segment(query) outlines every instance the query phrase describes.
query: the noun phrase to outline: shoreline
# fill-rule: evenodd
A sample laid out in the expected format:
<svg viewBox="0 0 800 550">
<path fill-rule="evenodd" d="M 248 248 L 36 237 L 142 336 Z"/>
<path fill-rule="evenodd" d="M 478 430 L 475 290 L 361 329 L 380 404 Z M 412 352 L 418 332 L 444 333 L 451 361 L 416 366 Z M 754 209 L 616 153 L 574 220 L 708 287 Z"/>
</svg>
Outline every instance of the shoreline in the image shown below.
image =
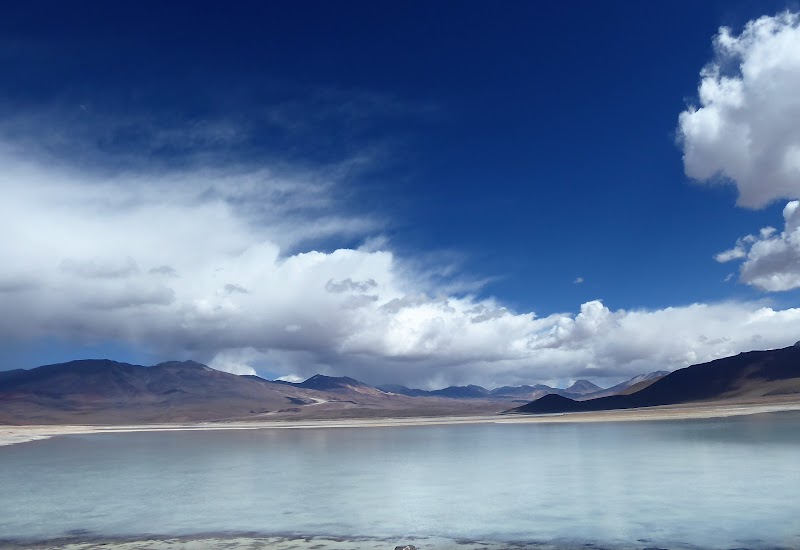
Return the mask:
<svg viewBox="0 0 800 550">
<path fill-rule="evenodd" d="M 0 425 L 0 446 L 12 445 L 41 440 L 62 435 L 164 431 L 203 431 L 226 430 L 362 428 L 373 428 L 473 424 L 525 424 L 581 423 L 681 420 L 717 418 L 790 411 L 800 411 L 800 400 L 785 402 L 757 403 L 720 403 L 685 405 L 671 405 L 645 408 L 587 412 L 558 413 L 541 415 L 507 414 L 463 416 L 409 417 L 393 417 L 362 419 L 334 419 L 247 421 L 223 421 L 113 425 Z"/>
<path fill-rule="evenodd" d="M 440 536 L 415 535 L 403 537 L 377 536 L 360 536 L 346 537 L 330 535 L 276 534 L 246 533 L 208 533 L 204 534 L 171 536 L 165 535 L 114 536 L 71 537 L 37 540 L 0 539 L 0 544 L 11 550 L 91 550 L 99 548 L 113 548 L 117 550 L 325 550 L 390 550 L 412 544 L 417 549 L 456 550 L 502 550 L 532 548 L 539 550 L 574 550 L 578 548 L 602 548 L 608 550 L 636 550 L 662 548 L 653 545 L 653 541 L 602 543 L 559 539 L 555 541 L 474 539 L 451 538 Z M 671 543 L 668 547 L 674 550 L 700 550 L 704 547 L 682 543 Z M 770 545 L 763 548 L 775 548 Z"/>
<path fill-rule="evenodd" d="M 511 548 L 535 548 L 539 550 L 570 550 L 586 544 L 564 543 L 454 539 L 442 537 L 414 536 L 404 537 L 349 537 L 290 535 L 266 535 L 246 533 L 242 534 L 223 534 L 175 536 L 99 537 L 88 540 L 77 540 L 73 538 L 64 538 L 36 541 L 0 540 L 4 547 L 10 550 L 92 550 L 98 548 L 113 548 L 117 550 L 325 550 L 389 550 L 411 544 L 420 549 L 453 550 L 507 550 Z M 610 550 L 630 550 L 643 548 L 641 544 L 625 545 L 601 546 Z M 670 548 L 698 550 L 696 546 L 678 545 Z"/>
<path fill-rule="evenodd" d="M 125 536 L 69 536 L 46 539 L 0 539 L 0 545 L 10 550 L 95 550 L 99 548 L 112 548 L 116 550 L 390 550 L 411 545 L 420 550 L 509 550 L 516 549 L 561 550 L 594 549 L 605 550 L 698 550 L 741 547 L 734 544 L 720 544 L 707 541 L 711 545 L 705 546 L 682 541 L 665 542 L 650 539 L 595 541 L 560 538 L 548 541 L 531 539 L 478 539 L 428 535 L 390 536 L 350 536 L 247 532 L 214 532 L 182 535 L 162 535 L 148 534 Z M 760 541 L 751 541 L 744 547 L 753 550 L 788 550 L 796 547 L 791 539 L 787 545 L 775 545 Z"/>
</svg>

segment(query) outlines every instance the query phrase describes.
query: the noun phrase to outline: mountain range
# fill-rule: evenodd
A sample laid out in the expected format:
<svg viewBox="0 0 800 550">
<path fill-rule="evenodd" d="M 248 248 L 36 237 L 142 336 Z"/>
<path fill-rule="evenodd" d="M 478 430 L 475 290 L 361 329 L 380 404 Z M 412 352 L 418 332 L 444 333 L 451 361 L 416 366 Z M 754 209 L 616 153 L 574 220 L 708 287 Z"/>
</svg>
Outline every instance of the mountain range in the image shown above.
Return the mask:
<svg viewBox="0 0 800 550">
<path fill-rule="evenodd" d="M 216 370 L 194 361 L 171 361 L 147 367 L 103 359 L 81 360 L 35 368 L 0 371 L 0 424 L 47 424 L 70 423 L 104 424 L 269 419 L 291 419 L 465 415 L 493 414 L 502 412 L 535 414 L 645 407 L 725 399 L 763 399 L 790 395 L 800 397 L 800 345 L 789 348 L 749 352 L 667 373 L 663 370 L 637 376 L 608 389 L 582 379 L 563 389 L 540 384 L 501 387 L 490 390 L 477 385 L 455 386 L 429 391 L 397 385 L 372 386 L 348 377 L 332 377 L 319 374 L 301 382 L 272 381 L 253 375 L 240 376 Z"/>
<path fill-rule="evenodd" d="M 564 390 L 543 385 L 504 387 L 491 390 L 478 386 L 456 386 L 430 391 L 395 385 L 374 387 L 349 377 L 314 376 L 302 382 L 271 381 L 254 375 L 239 376 L 219 371 L 193 361 L 172 361 L 150 366 L 135 365 L 104 359 L 88 359 L 27 369 L 0 371 L 0 423 L 14 424 L 53 423 L 84 423 L 169 422 L 234 419 L 324 418 L 490 414 L 505 411 L 511 405 L 553 393 L 573 399 L 582 399 L 607 391 L 583 379 Z M 620 391 L 638 382 L 638 377 L 614 387 Z"/>
<path fill-rule="evenodd" d="M 793 396 L 800 398 L 800 342 L 794 346 L 774 350 L 745 352 L 737 355 L 683 368 L 661 377 L 652 382 L 645 379 L 634 383 L 629 388 L 616 394 L 578 401 L 559 394 L 550 394 L 508 412 L 536 414 L 612 410 L 726 400 L 748 401 Z M 641 387 L 642 382 L 649 382 L 645 387 Z"/>
<path fill-rule="evenodd" d="M 378 389 L 391 393 L 415 397 L 427 396 L 432 397 L 445 397 L 457 399 L 481 399 L 504 400 L 526 402 L 550 394 L 556 394 L 575 400 L 579 400 L 624 392 L 635 385 L 654 381 L 667 374 L 666 370 L 637 376 L 610 388 L 604 389 L 587 380 L 578 380 L 568 387 L 563 389 L 540 384 L 534 385 L 504 386 L 489 390 L 483 387 L 475 385 L 461 386 L 451 386 L 443 389 L 426 391 L 393 384 L 376 386 Z"/>
</svg>

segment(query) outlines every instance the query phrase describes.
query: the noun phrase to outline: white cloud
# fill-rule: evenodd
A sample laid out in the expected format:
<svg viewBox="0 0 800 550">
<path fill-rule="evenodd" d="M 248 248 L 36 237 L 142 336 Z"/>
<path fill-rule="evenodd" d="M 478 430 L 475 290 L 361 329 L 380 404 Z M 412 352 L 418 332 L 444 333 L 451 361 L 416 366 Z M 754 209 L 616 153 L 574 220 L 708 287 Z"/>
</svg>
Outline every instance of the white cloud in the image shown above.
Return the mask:
<svg viewBox="0 0 800 550">
<path fill-rule="evenodd" d="M 715 255 L 714 258 L 717 262 L 725 263 L 746 257 L 747 253 L 745 249 L 748 243 L 745 239 L 753 236 L 748 236 L 738 240 L 736 244 L 732 249 L 726 250 Z"/>
<path fill-rule="evenodd" d="M 579 276 L 575 280 L 574 278 L 573 284 L 581 284 L 584 282 L 584 278 Z"/>
<path fill-rule="evenodd" d="M 699 107 L 691 106 L 679 116 L 679 131 L 684 153 L 684 165 L 687 176 L 702 181 L 718 181 L 717 175 L 736 184 L 739 192 L 738 205 L 757 209 L 775 200 L 800 198 L 800 93 L 800 13 L 785 12 L 773 17 L 762 17 L 747 24 L 741 34 L 736 35 L 728 28 L 721 28 L 714 41 L 716 58 L 702 70 L 699 88 Z"/>
<path fill-rule="evenodd" d="M 436 283 L 434 264 L 420 269 L 398 259 L 383 240 L 370 238 L 370 219 L 344 217 L 334 199 L 336 183 L 308 171 L 275 173 L 265 169 L 188 169 L 181 172 L 128 173 L 111 177 L 50 162 L 36 162 L 0 152 L 0 219 L 4 219 L 0 239 L 0 309 L 11 314 L 0 316 L 0 343 L 48 337 L 84 342 L 125 341 L 168 358 L 190 356 L 232 373 L 253 374 L 256 368 L 303 377 L 318 373 L 352 376 L 372 383 L 395 382 L 427 387 L 455 383 L 508 384 L 585 377 L 623 377 L 660 369 L 671 369 L 749 349 L 783 346 L 796 341 L 800 310 L 776 311 L 761 303 L 699 304 L 653 311 L 612 310 L 598 300 L 582 304 L 579 312 L 538 317 L 532 312 L 514 312 L 495 299 L 448 293 L 452 285 Z M 312 238 L 336 238 L 361 236 L 368 245 L 325 252 L 309 248 Z"/>
<path fill-rule="evenodd" d="M 292 374 L 288 374 L 290 375 L 285 375 L 280 377 L 275 380 L 278 380 L 293 383 L 303 382 L 306 378 Z"/>
<path fill-rule="evenodd" d="M 217 370 L 239 375 L 257 375 L 256 371 L 248 362 L 258 359 L 260 355 L 257 351 L 251 348 L 241 348 L 239 349 L 229 349 L 221 351 L 214 356 L 209 366 Z"/>
<path fill-rule="evenodd" d="M 743 259 L 740 271 L 740 281 L 766 291 L 783 291 L 800 288 L 800 201 L 790 201 L 783 210 L 784 230 L 778 235 L 773 227 L 763 228 L 758 235 L 748 235 L 737 240 L 734 248 L 716 255 L 717 261 L 724 262 Z"/>
<path fill-rule="evenodd" d="M 756 209 L 781 198 L 800 199 L 800 82 L 800 14 L 788 11 L 773 17 L 762 17 L 747 24 L 739 36 L 722 27 L 714 40 L 716 59 L 703 69 L 699 89 L 700 108 L 691 107 L 679 115 L 679 126 L 684 152 L 684 164 L 687 175 L 701 181 L 715 181 L 716 175 L 731 181 L 738 187 L 740 205 Z M 797 201 L 790 201 L 784 210 L 785 228 L 779 235 L 773 227 L 765 227 L 756 235 L 747 235 L 737 240 L 734 247 L 713 256 L 719 262 L 742 261 L 739 280 L 765 291 L 784 291 L 800 287 L 800 239 Z"/>
</svg>

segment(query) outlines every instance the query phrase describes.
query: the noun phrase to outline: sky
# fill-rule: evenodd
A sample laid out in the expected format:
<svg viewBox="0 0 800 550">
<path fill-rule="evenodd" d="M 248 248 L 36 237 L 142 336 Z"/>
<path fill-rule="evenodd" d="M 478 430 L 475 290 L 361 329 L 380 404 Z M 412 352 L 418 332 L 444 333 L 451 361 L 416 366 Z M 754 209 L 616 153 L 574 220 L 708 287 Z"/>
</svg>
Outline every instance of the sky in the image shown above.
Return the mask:
<svg viewBox="0 0 800 550">
<path fill-rule="evenodd" d="M 458 384 L 568 383 L 581 377 L 608 384 L 645 372 L 671 370 L 743 351 L 788 346 L 800 339 L 800 8 L 796 2 L 707 1 L 699 2 L 297 2 L 171 3 L 31 2 L 5 8 L 0 34 L 0 369 L 25 368 L 80 358 L 101 357 L 142 364 L 190 358 L 232 373 L 304 378 L 319 373 L 427 388 Z"/>
</svg>

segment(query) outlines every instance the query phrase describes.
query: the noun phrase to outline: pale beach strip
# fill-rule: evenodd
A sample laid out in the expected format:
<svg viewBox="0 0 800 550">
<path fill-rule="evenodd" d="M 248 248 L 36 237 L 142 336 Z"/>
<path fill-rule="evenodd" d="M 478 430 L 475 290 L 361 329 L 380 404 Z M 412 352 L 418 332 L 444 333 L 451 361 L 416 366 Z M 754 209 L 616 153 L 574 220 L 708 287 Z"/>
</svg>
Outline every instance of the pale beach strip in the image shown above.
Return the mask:
<svg viewBox="0 0 800 550">
<path fill-rule="evenodd" d="M 61 435 L 140 432 L 237 430 L 288 429 L 372 428 L 472 424 L 504 424 L 647 421 L 717 418 L 800 410 L 800 401 L 761 403 L 674 405 L 634 409 L 536 415 L 514 414 L 474 416 L 453 416 L 388 418 L 239 421 L 113 425 L 0 425 L 0 446 L 29 442 Z"/>
</svg>

